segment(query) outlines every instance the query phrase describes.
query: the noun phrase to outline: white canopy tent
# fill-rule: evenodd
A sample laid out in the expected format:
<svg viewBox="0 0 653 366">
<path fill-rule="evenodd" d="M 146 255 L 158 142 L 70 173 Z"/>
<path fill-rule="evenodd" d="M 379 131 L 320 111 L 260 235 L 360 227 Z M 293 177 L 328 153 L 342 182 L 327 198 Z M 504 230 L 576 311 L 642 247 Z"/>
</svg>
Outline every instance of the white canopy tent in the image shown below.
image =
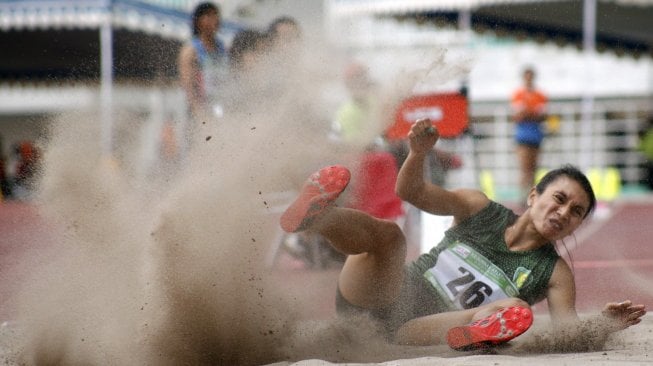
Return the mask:
<svg viewBox="0 0 653 366">
<path fill-rule="evenodd" d="M 455 10 L 476 9 L 483 6 L 519 4 L 530 3 L 561 2 L 561 0 L 399 0 L 327 0 L 327 6 L 334 15 L 363 14 L 378 14 L 418 12 L 434 10 Z M 612 2 L 623 5 L 646 6 L 653 5 L 653 0 L 599 0 L 605 2 Z"/>
<path fill-rule="evenodd" d="M 404 0 L 400 1 L 394 0 L 327 0 L 327 7 L 331 13 L 335 16 L 362 14 L 380 14 L 401 13 L 418 12 L 434 10 L 469 10 L 488 5 L 519 3 L 533 3 L 558 0 Z"/>
<path fill-rule="evenodd" d="M 99 65 L 100 99 L 102 126 L 101 146 L 104 153 L 108 154 L 112 153 L 112 123 L 111 112 L 113 105 L 113 90 L 115 66 L 116 47 L 121 47 L 124 53 L 134 53 L 133 45 L 115 44 L 114 36 L 115 30 L 124 30 L 135 33 L 143 34 L 161 39 L 182 42 L 190 37 L 190 15 L 187 10 L 195 3 L 188 1 L 143 1 L 121 0 L 25 0 L 21 1 L 0 1 L 0 32 L 15 32 L 62 31 L 90 30 L 98 32 L 99 46 Z M 16 65 L 23 63 L 22 56 L 9 50 L 6 55 L 5 64 Z M 226 33 L 234 32 L 238 27 L 234 22 L 224 21 L 222 27 Z M 10 111 L 16 106 L 6 106 Z"/>
<path fill-rule="evenodd" d="M 179 11 L 174 11 L 134 2 L 107 0 L 67 0 L 65 1 L 13 1 L 0 3 L 0 29 L 5 30 L 14 29 L 82 29 L 87 28 L 99 30 L 100 42 L 100 97 L 102 130 L 101 141 L 102 152 L 111 155 L 112 127 L 111 113 L 113 101 L 112 89 L 113 79 L 113 27 L 121 27 L 150 34 L 155 34 L 168 38 L 182 39 L 189 36 L 188 16 Z"/>
</svg>

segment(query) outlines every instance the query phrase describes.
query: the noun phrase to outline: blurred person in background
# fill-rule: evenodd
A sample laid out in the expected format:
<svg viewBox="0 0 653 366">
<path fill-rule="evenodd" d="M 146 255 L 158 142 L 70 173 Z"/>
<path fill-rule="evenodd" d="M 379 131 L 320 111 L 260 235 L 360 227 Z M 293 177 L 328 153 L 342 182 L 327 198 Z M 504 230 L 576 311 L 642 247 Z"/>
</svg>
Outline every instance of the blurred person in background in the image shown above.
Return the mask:
<svg viewBox="0 0 653 366">
<path fill-rule="evenodd" d="M 394 190 L 398 172 L 397 162 L 393 154 L 389 152 L 385 143 L 378 132 L 379 126 L 377 121 L 379 109 L 374 82 L 371 78 L 367 67 L 357 62 L 350 62 L 345 69 L 343 77 L 344 84 L 349 94 L 349 98 L 337 109 L 334 125 L 340 143 L 344 145 L 346 151 L 353 153 L 356 164 L 355 178 L 352 183 L 351 194 L 348 199 L 348 207 L 355 208 L 381 219 L 396 220 L 404 215 L 403 203 Z"/>
<path fill-rule="evenodd" d="M 288 88 L 294 87 L 299 88 L 295 81 L 299 78 L 298 68 L 303 66 L 301 63 L 302 56 L 301 52 L 302 32 L 301 28 L 298 23 L 294 18 L 287 16 L 280 16 L 271 21 L 267 29 L 269 44 L 267 59 L 269 67 L 267 76 L 271 86 L 277 95 L 281 92 L 294 91 Z"/>
<path fill-rule="evenodd" d="M 274 50 L 293 51 L 299 46 L 302 36 L 301 28 L 298 23 L 294 18 L 287 16 L 280 16 L 272 21 L 268 27 L 268 33 Z"/>
<path fill-rule="evenodd" d="M 301 27 L 296 19 L 286 15 L 282 15 L 273 19 L 268 25 L 267 30 L 269 48 L 266 57 L 266 81 L 265 88 L 270 91 L 269 95 L 277 95 L 278 105 L 291 104 L 293 108 L 284 108 L 283 114 L 289 114 L 287 118 L 294 120 L 306 120 L 306 116 L 315 113 L 310 110 L 311 105 L 316 99 L 312 92 L 307 93 L 306 85 L 302 85 L 306 80 L 310 65 L 303 62 L 303 51 L 302 47 L 303 33 Z M 326 269 L 334 267 L 340 267 L 344 261 L 344 256 L 332 248 L 320 234 L 308 232 L 286 234 L 282 241 L 284 250 L 300 261 L 308 269 Z M 304 135 L 303 128 L 314 130 L 310 132 L 315 134 L 315 126 L 320 130 L 324 127 L 319 120 L 309 118 L 310 123 L 302 123 L 299 129 L 294 129 L 295 135 Z M 307 104 L 303 98 L 310 99 Z M 329 132 L 325 129 L 325 138 Z"/>
<path fill-rule="evenodd" d="M 268 48 L 269 40 L 268 35 L 264 32 L 253 29 L 239 31 L 233 38 L 229 52 L 231 70 L 235 73 L 243 73 L 251 70 L 258 65 Z"/>
<path fill-rule="evenodd" d="M 446 182 L 447 174 L 450 170 L 458 169 L 463 166 L 463 161 L 460 156 L 453 152 L 434 147 L 427 157 L 427 162 L 428 170 L 427 174 L 430 178 L 432 183 L 442 186 L 444 186 Z M 388 140 L 389 149 L 395 157 L 398 167 L 400 169 L 408 155 L 409 149 L 406 139 L 395 139 L 393 140 Z"/>
<path fill-rule="evenodd" d="M 37 147 L 30 141 L 23 141 L 14 145 L 13 150 L 15 162 L 15 166 L 13 174 L 11 187 L 12 193 L 12 197 L 16 199 L 28 199 L 34 188 L 35 181 L 37 177 L 37 173 L 39 169 L 40 157 L 40 153 Z"/>
<path fill-rule="evenodd" d="M 512 118 L 515 123 L 515 139 L 517 146 L 516 151 L 520 172 L 519 185 L 520 193 L 519 191 L 520 204 L 525 204 L 527 194 L 534 183 L 540 151 L 540 147 L 544 137 L 542 122 L 546 120 L 547 116 L 547 109 L 548 98 L 540 91 L 535 86 L 534 80 L 536 75 L 534 70 L 531 66 L 524 68 L 522 73 L 523 85 L 514 92 L 511 99 L 511 105 L 513 112 Z"/>
<path fill-rule="evenodd" d="M 385 136 L 378 136 L 374 119 L 379 118 L 379 107 L 376 96 L 375 83 L 371 78 L 367 67 L 357 62 L 352 62 L 346 68 L 344 74 L 344 83 L 349 94 L 349 99 L 339 107 L 336 114 L 335 127 L 340 138 L 344 144 L 359 148 L 365 146 L 365 150 L 359 160 L 360 165 L 358 169 L 361 182 L 354 185 L 353 191 L 360 194 L 354 194 L 354 207 L 380 218 L 395 219 L 403 214 L 401 207 L 401 201 L 394 192 L 394 184 L 399 169 L 403 163 L 408 152 L 407 139 L 393 140 Z M 461 167 L 461 160 L 456 155 L 434 147 L 428 156 L 429 173 L 433 183 L 443 186 L 447 170 Z M 382 183 L 389 179 L 388 184 Z"/>
<path fill-rule="evenodd" d="M 356 171 L 352 189 L 346 199 L 348 207 L 359 209 L 375 217 L 392 220 L 400 218 L 403 214 L 402 202 L 394 191 L 398 169 L 393 155 L 386 151 L 374 125 L 375 103 L 374 83 L 369 76 L 367 67 L 357 62 L 351 62 L 345 68 L 343 75 L 343 82 L 348 92 L 349 96 L 336 111 L 332 127 L 335 141 L 356 165 Z M 320 234 L 308 231 L 290 234 L 285 244 L 286 249 L 308 264 L 321 256 L 328 258 L 327 263 L 342 265 L 345 258 L 342 254 L 334 250 Z"/>
<path fill-rule="evenodd" d="M 160 145 L 159 147 L 162 166 L 173 169 L 179 161 L 180 157 L 180 149 L 175 124 L 170 120 L 166 120 L 163 125 L 160 132 Z"/>
<path fill-rule="evenodd" d="M 229 71 L 227 50 L 217 35 L 221 22 L 221 12 L 218 6 L 208 2 L 197 4 L 192 15 L 192 38 L 189 43 L 185 44 L 180 51 L 178 61 L 178 67 L 180 83 L 186 95 L 189 111 L 193 120 L 197 122 L 205 122 L 221 115 L 221 92 Z"/>
<path fill-rule="evenodd" d="M 0 135 L 0 201 L 7 198 L 11 196 L 11 192 L 9 178 L 7 174 L 7 170 L 6 161 L 4 153 L 3 142 L 2 135 Z"/>
<path fill-rule="evenodd" d="M 228 92 L 225 96 L 225 115 L 230 115 L 241 112 L 252 113 L 253 109 L 270 107 L 265 103 L 252 103 L 252 100 L 264 101 L 269 99 L 270 95 L 274 95 L 275 91 L 270 85 L 270 79 L 265 68 L 265 56 L 269 48 L 269 38 L 267 33 L 254 29 L 240 30 L 234 37 L 229 50 L 230 72 L 227 86 Z"/>
<path fill-rule="evenodd" d="M 345 69 L 343 78 L 349 97 L 336 111 L 335 122 L 335 129 L 341 141 L 346 144 L 362 146 L 369 142 L 374 137 L 373 114 L 375 108 L 374 87 L 374 83 L 371 79 L 368 72 L 367 67 L 357 62 L 351 62 Z"/>
<path fill-rule="evenodd" d="M 639 148 L 646 160 L 645 162 L 646 174 L 645 180 L 646 186 L 649 190 L 653 191 L 653 115 L 648 118 L 646 129 L 640 132 Z"/>
</svg>

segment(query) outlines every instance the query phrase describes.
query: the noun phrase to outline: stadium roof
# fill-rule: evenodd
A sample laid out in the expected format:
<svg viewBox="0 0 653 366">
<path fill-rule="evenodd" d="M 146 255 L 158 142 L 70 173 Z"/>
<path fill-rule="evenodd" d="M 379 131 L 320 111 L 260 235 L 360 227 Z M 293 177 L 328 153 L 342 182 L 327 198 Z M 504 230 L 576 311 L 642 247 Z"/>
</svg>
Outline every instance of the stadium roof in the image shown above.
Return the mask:
<svg viewBox="0 0 653 366">
<path fill-rule="evenodd" d="M 190 23 L 189 12 L 169 1 L 105 0 L 5 0 L 0 2 L 0 30 L 76 29 L 90 29 L 98 28 L 108 20 L 114 28 L 146 33 L 173 39 L 182 40 L 190 37 Z M 238 29 L 237 24 L 224 20 L 222 27 L 228 29 Z"/>
<path fill-rule="evenodd" d="M 188 36 L 189 32 L 188 21 L 188 15 L 180 11 L 153 5 L 143 2 L 123 0 L 45 0 L 37 1 L 33 0 L 13 1 L 0 1 L 0 29 L 5 30 L 71 29 L 79 29 L 98 28 L 107 21 L 111 22 L 113 26 L 130 30 L 144 32 L 172 38 L 180 38 Z"/>
<path fill-rule="evenodd" d="M 405 0 L 401 1 L 383 0 L 327 0 L 327 10 L 331 16 L 342 17 L 362 15 L 391 16 L 401 19 L 414 19 L 421 22 L 432 22 L 436 24 L 457 23 L 461 12 L 469 11 L 471 27 L 477 31 L 494 31 L 509 36 L 526 36 L 566 43 L 582 43 L 583 35 L 583 0 Z M 640 54 L 653 54 L 653 0 L 596 0 L 596 26 L 595 35 L 597 47 Z"/>
</svg>

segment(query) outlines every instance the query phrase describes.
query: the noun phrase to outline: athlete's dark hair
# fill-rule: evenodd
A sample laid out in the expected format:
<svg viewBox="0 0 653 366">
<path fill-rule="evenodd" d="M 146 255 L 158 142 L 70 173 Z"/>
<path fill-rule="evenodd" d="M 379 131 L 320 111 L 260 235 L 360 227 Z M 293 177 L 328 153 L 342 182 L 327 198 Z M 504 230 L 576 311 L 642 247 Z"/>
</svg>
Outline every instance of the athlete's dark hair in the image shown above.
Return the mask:
<svg viewBox="0 0 653 366">
<path fill-rule="evenodd" d="M 297 21 L 293 18 L 289 16 L 281 16 L 276 18 L 269 24 L 268 28 L 268 32 L 272 37 L 276 37 L 277 35 L 278 30 L 278 26 L 282 24 L 287 24 L 292 25 L 298 28 L 299 28 L 299 25 Z"/>
<path fill-rule="evenodd" d="M 589 198 L 589 207 L 583 218 L 586 218 L 594 209 L 596 205 L 596 198 L 592 187 L 587 177 L 579 169 L 572 165 L 567 164 L 559 168 L 547 172 L 537 184 L 535 188 L 538 194 L 542 194 L 548 186 L 550 184 L 556 180 L 561 176 L 566 176 L 578 182 L 587 194 Z"/>
<path fill-rule="evenodd" d="M 197 5 L 194 10 L 192 16 L 192 32 L 194 36 L 199 35 L 199 28 L 198 24 L 199 18 L 203 15 L 208 13 L 214 11 L 220 16 L 221 12 L 219 7 L 215 4 L 209 2 L 205 2 Z"/>
<path fill-rule="evenodd" d="M 244 53 L 251 51 L 256 51 L 259 46 L 264 46 L 268 39 L 267 33 L 253 29 L 248 29 L 238 32 L 233 38 L 229 54 L 232 64 L 237 67 L 241 66 Z"/>
</svg>

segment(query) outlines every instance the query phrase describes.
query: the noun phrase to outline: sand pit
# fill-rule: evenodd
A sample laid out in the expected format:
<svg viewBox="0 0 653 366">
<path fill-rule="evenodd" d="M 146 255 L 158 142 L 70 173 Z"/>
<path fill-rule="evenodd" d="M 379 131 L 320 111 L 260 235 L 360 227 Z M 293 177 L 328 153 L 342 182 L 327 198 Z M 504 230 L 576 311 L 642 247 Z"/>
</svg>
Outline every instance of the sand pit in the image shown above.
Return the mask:
<svg viewBox="0 0 653 366">
<path fill-rule="evenodd" d="M 407 366 L 438 365 L 447 366 L 454 365 L 477 366 L 494 365 L 498 366 L 527 365 L 537 366 L 554 365 L 648 365 L 653 362 L 653 317 L 648 314 L 640 325 L 618 333 L 607 342 L 605 349 L 597 351 L 560 353 L 537 351 L 537 345 L 527 343 L 532 342 L 527 332 L 522 339 L 515 339 L 510 346 L 488 352 L 475 352 L 461 353 L 450 350 L 445 347 L 429 347 L 418 349 L 406 348 L 404 356 L 393 360 L 374 363 L 378 365 Z M 310 366 L 335 364 L 322 360 L 311 359 L 293 363 L 287 362 L 274 364 L 277 365 Z M 348 365 L 355 365 L 372 364 L 368 362 L 361 363 L 344 363 Z M 525 351 L 524 348 L 530 349 L 532 345 L 533 350 Z"/>
<path fill-rule="evenodd" d="M 358 345 L 359 356 L 351 357 L 353 361 L 338 361 L 338 352 L 332 352 L 329 358 L 324 355 L 332 347 L 328 346 L 323 349 L 304 350 L 308 356 L 302 361 L 281 361 L 268 364 L 277 366 L 350 365 L 391 365 L 395 366 L 448 365 L 498 365 L 508 366 L 515 365 L 611 365 L 647 365 L 653 363 L 653 316 L 647 315 L 639 326 L 630 328 L 611 337 L 602 350 L 582 352 L 548 352 L 543 348 L 538 351 L 529 332 L 509 345 L 495 350 L 470 352 L 457 352 L 449 349 L 445 346 L 423 347 L 393 347 L 376 350 L 373 344 L 365 346 L 362 339 Z M 18 364 L 15 350 L 18 324 L 0 324 L 0 362 L 4 365 Z M 313 347 L 321 347 L 318 343 Z M 535 327 L 532 331 L 538 331 Z"/>
</svg>

